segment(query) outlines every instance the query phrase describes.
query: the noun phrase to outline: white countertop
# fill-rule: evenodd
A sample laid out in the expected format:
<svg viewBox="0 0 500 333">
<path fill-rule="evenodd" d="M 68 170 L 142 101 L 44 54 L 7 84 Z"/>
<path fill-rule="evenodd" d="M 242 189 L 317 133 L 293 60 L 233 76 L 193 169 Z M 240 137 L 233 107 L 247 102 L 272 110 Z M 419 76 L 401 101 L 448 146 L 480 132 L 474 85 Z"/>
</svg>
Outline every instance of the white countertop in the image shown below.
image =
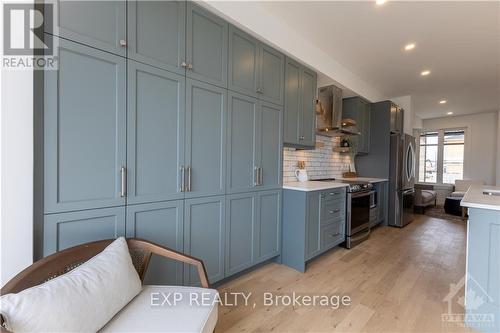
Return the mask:
<svg viewBox="0 0 500 333">
<path fill-rule="evenodd" d="M 283 189 L 295 190 L 300 191 L 307 191 L 305 192 L 324 190 L 335 188 L 347 187 L 348 184 L 344 183 L 329 182 L 321 181 L 308 181 L 304 182 L 292 182 L 283 184 Z"/>
<path fill-rule="evenodd" d="M 476 208 L 494 210 L 500 211 L 500 195 L 491 195 L 483 194 L 483 191 L 491 190 L 495 191 L 500 194 L 500 187 L 488 186 L 479 186 L 471 186 L 463 198 L 461 202 L 461 206 L 472 208 Z"/>
<path fill-rule="evenodd" d="M 337 178 L 335 179 L 341 180 L 345 180 L 360 181 L 372 183 L 375 183 L 388 181 L 388 179 L 378 178 L 359 177 L 355 177 L 357 178 Z"/>
</svg>

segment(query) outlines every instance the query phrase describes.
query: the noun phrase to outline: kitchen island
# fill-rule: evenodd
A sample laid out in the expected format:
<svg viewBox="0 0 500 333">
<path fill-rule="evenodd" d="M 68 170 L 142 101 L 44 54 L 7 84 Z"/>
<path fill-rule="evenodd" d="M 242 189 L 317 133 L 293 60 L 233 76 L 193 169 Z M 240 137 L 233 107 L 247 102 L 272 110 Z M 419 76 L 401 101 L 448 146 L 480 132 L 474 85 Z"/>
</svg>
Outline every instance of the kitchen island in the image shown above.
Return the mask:
<svg viewBox="0 0 500 333">
<path fill-rule="evenodd" d="M 465 316 L 464 320 L 467 326 L 483 332 L 500 332 L 500 187 L 478 186 L 471 186 L 462 200 L 461 205 L 469 209 L 469 217 L 467 231 L 467 246 L 465 292 Z"/>
</svg>

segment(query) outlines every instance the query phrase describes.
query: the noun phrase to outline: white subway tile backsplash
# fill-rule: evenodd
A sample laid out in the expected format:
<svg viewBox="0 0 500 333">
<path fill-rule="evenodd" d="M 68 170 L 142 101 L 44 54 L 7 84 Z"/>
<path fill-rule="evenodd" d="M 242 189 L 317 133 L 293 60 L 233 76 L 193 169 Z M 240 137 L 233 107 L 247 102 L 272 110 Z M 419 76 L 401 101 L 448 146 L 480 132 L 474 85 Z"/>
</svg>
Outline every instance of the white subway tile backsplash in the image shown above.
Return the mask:
<svg viewBox="0 0 500 333">
<path fill-rule="evenodd" d="M 284 183 L 296 181 L 294 173 L 297 168 L 297 161 L 305 161 L 307 172 L 311 180 L 322 178 L 332 178 L 341 177 L 343 172 L 348 171 L 348 167 L 350 159 L 349 155 L 333 152 L 333 147 L 339 145 L 340 138 L 332 138 L 321 136 L 316 136 L 317 146 L 316 150 L 296 150 L 292 148 L 284 148 L 283 161 L 283 179 Z"/>
</svg>

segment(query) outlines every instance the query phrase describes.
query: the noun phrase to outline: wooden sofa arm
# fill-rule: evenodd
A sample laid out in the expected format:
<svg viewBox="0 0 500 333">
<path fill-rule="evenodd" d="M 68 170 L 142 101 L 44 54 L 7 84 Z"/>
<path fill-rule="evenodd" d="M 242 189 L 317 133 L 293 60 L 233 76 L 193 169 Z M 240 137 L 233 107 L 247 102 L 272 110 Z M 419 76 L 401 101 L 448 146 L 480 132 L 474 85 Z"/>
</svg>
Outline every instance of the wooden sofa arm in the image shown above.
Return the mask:
<svg viewBox="0 0 500 333">
<path fill-rule="evenodd" d="M 130 249 L 135 248 L 139 248 L 160 256 L 196 266 L 201 284 L 201 286 L 205 288 L 210 288 L 209 283 L 207 275 L 206 270 L 202 261 L 196 258 L 190 256 L 168 248 L 159 245 L 148 241 L 137 238 L 128 238 L 127 241 Z"/>
</svg>

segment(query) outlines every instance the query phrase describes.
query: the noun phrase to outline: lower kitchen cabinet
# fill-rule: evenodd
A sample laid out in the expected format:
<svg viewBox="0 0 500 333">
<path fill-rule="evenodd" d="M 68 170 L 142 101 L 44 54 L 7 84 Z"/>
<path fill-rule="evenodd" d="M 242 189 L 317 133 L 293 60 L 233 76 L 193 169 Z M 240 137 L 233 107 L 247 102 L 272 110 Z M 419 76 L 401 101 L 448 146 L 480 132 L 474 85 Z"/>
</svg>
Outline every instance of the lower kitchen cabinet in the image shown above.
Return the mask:
<svg viewBox="0 0 500 333">
<path fill-rule="evenodd" d="M 121 236 L 125 236 L 125 207 L 117 207 L 113 208 L 108 208 L 44 215 L 44 228 L 43 255 L 46 256 L 61 250 L 81 244 L 94 241 L 116 238 Z"/>
<path fill-rule="evenodd" d="M 345 188 L 334 188 L 321 191 L 310 191 L 310 192 L 287 189 L 283 191 L 283 205 L 282 260 L 283 264 L 287 265 L 304 273 L 307 261 L 328 250 L 344 242 L 345 238 L 346 208 L 346 192 Z"/>
<path fill-rule="evenodd" d="M 215 196 L 209 197 L 185 200 L 184 203 L 184 217 L 185 221 L 184 226 L 184 253 L 200 259 L 204 262 L 210 284 L 224 278 L 224 255 L 225 233 L 225 196 Z M 185 265 L 184 274 L 184 284 L 189 285 L 200 284 L 197 271 L 193 266 Z"/>
<path fill-rule="evenodd" d="M 226 197 L 226 277 L 250 267 L 255 264 L 259 263 L 277 256 L 280 254 L 281 226 L 281 189 L 278 190 L 266 191 L 231 195 Z"/>
<path fill-rule="evenodd" d="M 183 216 L 184 200 L 171 201 L 126 206 L 126 233 L 127 237 L 137 237 L 172 249 L 181 252 L 183 251 Z M 146 284 L 177 285 L 182 285 L 183 281 L 183 264 L 179 262 L 159 256 L 153 255 L 150 261 L 144 282 Z"/>
</svg>

